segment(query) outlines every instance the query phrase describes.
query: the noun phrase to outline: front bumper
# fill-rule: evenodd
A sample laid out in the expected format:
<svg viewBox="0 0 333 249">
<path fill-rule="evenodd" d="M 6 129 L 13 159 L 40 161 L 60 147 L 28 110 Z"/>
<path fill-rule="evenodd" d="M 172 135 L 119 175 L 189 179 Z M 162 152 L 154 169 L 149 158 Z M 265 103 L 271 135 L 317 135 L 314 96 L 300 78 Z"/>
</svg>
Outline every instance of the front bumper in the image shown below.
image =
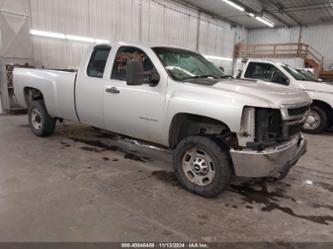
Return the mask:
<svg viewBox="0 0 333 249">
<path fill-rule="evenodd" d="M 303 136 L 300 134 L 294 138 L 290 141 L 276 147 L 259 152 L 251 150 L 230 150 L 230 152 L 233 163 L 236 176 L 257 178 L 258 177 L 278 177 L 297 163 L 301 156 L 306 153 L 307 145 L 306 141 Z"/>
</svg>

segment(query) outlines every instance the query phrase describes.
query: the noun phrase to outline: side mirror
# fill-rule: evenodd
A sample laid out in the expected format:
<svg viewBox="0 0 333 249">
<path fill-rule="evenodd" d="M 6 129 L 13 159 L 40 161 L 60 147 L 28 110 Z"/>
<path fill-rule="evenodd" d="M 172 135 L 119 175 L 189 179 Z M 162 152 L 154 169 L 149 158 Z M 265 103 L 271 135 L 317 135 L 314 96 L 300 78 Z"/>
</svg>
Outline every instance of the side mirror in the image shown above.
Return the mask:
<svg viewBox="0 0 333 249">
<path fill-rule="evenodd" d="M 240 79 L 242 74 L 242 70 L 238 70 L 238 72 L 236 76 L 236 79 Z"/>
<path fill-rule="evenodd" d="M 127 64 L 127 84 L 130 85 L 142 85 L 144 81 L 144 74 L 143 65 L 141 62 L 137 61 L 128 61 Z"/>
<path fill-rule="evenodd" d="M 282 72 L 275 72 L 273 76 L 271 81 L 277 83 L 285 85 L 289 85 L 290 81 Z"/>
<path fill-rule="evenodd" d="M 151 83 L 150 82 L 150 86 L 155 86 L 159 83 L 160 79 L 160 77 L 157 71 L 155 69 L 153 70 L 152 71 L 149 76 L 149 79 Z"/>
</svg>

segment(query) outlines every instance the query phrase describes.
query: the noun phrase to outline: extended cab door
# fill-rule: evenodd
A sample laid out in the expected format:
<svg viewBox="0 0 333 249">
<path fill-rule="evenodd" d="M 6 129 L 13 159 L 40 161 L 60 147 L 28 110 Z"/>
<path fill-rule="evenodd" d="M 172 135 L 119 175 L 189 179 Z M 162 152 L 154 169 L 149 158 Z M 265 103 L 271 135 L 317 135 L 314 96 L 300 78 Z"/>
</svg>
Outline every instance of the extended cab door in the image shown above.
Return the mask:
<svg viewBox="0 0 333 249">
<path fill-rule="evenodd" d="M 145 52 L 144 50 L 137 47 L 127 46 L 121 46 L 116 53 L 114 61 L 110 66 L 111 76 L 105 86 L 104 109 L 105 121 L 108 129 L 114 132 L 157 143 L 161 143 L 162 139 L 162 133 L 164 112 L 166 95 L 167 77 L 162 75 L 164 70 L 157 66 L 159 60 L 151 50 Z M 134 60 L 142 62 L 145 73 L 145 80 L 144 84 L 139 86 L 127 85 L 126 79 L 127 75 L 127 61 Z M 151 82 L 149 75 L 154 69 L 160 75 L 158 82 Z"/>
<path fill-rule="evenodd" d="M 83 60 L 76 82 L 75 90 L 76 90 L 75 100 L 77 113 L 79 118 L 82 123 L 94 126 L 100 128 L 105 128 L 104 115 L 104 105 L 103 98 L 104 100 L 105 87 L 106 81 L 104 76 L 105 67 L 112 47 L 105 45 L 98 45 L 91 50 L 93 51 L 88 52 L 86 56 Z"/>
<path fill-rule="evenodd" d="M 279 69 L 274 65 L 270 63 L 256 62 L 249 62 L 246 66 L 245 71 L 242 78 L 247 79 L 255 79 L 284 85 L 288 85 L 289 84 L 289 80 L 287 76 Z"/>
</svg>

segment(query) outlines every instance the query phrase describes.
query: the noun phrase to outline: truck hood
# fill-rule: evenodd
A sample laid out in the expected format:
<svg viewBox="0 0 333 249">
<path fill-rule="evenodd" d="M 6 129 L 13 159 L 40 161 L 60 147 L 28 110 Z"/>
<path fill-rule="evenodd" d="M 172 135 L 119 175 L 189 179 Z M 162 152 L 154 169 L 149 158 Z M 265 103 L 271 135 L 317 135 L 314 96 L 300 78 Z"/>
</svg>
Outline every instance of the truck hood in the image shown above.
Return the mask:
<svg viewBox="0 0 333 249">
<path fill-rule="evenodd" d="M 233 80 L 225 80 L 212 85 L 212 87 L 218 89 L 237 93 L 248 97 L 257 100 L 265 101 L 271 108 L 278 108 L 284 105 L 292 105 L 304 103 L 311 103 L 311 100 L 308 94 L 303 90 L 291 88 L 288 87 L 262 81 Z"/>
<path fill-rule="evenodd" d="M 322 82 L 304 81 L 297 81 L 297 82 L 301 89 L 308 91 L 316 92 L 320 92 L 333 94 L 333 85 L 328 83 Z"/>
</svg>

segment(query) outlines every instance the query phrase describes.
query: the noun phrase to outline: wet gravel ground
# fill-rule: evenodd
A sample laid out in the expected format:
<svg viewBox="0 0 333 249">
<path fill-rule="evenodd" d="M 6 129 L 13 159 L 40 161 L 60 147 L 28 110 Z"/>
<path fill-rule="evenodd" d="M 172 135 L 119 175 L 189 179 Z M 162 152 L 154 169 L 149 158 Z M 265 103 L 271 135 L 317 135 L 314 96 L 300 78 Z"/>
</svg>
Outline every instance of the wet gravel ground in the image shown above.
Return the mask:
<svg viewBox="0 0 333 249">
<path fill-rule="evenodd" d="M 56 134 L 48 138 L 37 138 L 30 132 L 26 116 L 6 116 L 0 116 L 0 221 L 0 241 L 162 241 L 249 242 L 327 242 L 333 240 L 333 156 L 332 152 L 333 132 L 328 132 L 319 136 L 307 135 L 310 149 L 285 180 L 278 182 L 252 182 L 245 179 L 236 179 L 225 193 L 214 199 L 207 199 L 196 196 L 186 191 L 178 184 L 172 171 L 171 156 L 169 151 L 120 136 L 100 131 L 84 126 L 70 123 L 58 124 Z"/>
</svg>

